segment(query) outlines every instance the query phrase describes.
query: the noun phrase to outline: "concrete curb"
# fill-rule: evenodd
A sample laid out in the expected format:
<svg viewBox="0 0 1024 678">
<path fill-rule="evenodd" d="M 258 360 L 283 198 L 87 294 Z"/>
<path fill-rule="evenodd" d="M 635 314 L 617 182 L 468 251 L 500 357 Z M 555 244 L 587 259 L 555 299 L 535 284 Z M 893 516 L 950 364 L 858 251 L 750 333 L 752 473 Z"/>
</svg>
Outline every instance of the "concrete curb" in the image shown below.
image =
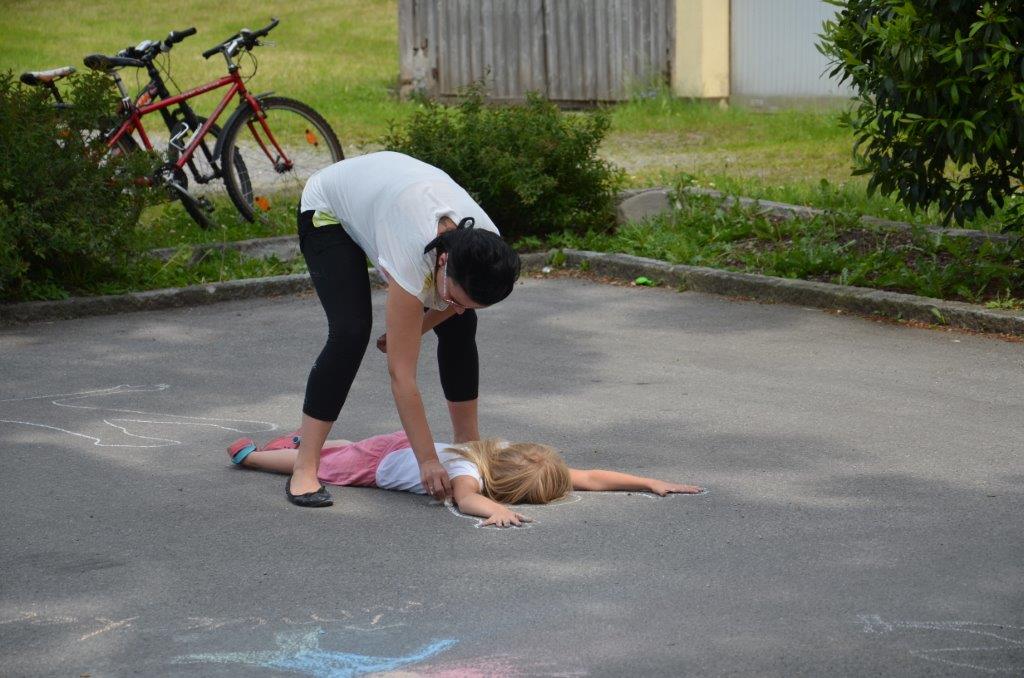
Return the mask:
<svg viewBox="0 0 1024 678">
<path fill-rule="evenodd" d="M 63 300 L 0 305 L 0 327 L 23 323 L 60 320 L 84 317 L 202 305 L 234 300 L 295 294 L 312 290 L 312 284 L 307 273 L 252 279 L 234 280 L 180 288 L 172 288 L 125 294 L 94 297 L 80 297 Z M 548 252 L 522 255 L 523 268 L 540 268 L 549 257 Z M 382 286 L 386 283 L 378 270 L 370 268 L 369 273 L 372 286 Z"/>
<path fill-rule="evenodd" d="M 77 297 L 64 300 L 32 302 L 0 306 L 0 326 L 18 323 L 59 320 L 83 317 L 199 305 L 231 300 L 296 293 L 312 289 L 307 273 L 264 278 L 235 280 L 180 288 L 172 288 L 125 294 L 94 297 Z"/>
<path fill-rule="evenodd" d="M 865 288 L 774 277 L 684 265 L 673 265 L 662 261 L 622 254 L 610 254 L 564 249 L 565 266 L 585 269 L 592 273 L 630 281 L 644 275 L 658 283 L 710 294 L 745 297 L 753 300 L 848 311 L 854 313 L 949 326 L 984 332 L 1024 336 L 1024 313 L 989 309 L 977 305 Z"/>
<path fill-rule="evenodd" d="M 789 279 L 669 263 L 630 255 L 564 250 L 565 266 L 576 268 L 585 267 L 589 272 L 624 280 L 645 276 L 658 283 L 710 294 L 744 297 L 759 301 L 799 305 L 943 325 L 985 332 L 1024 336 L 1024 313 L 994 310 L 971 304 L 849 286 Z M 209 304 L 225 301 L 300 293 L 313 289 L 307 273 L 240 280 L 117 295 L 0 305 L 0 326 L 16 324 Z M 540 270 L 552 260 L 553 252 L 528 253 L 521 257 L 524 270 Z M 371 284 L 384 285 L 383 277 L 374 269 L 370 269 Z"/>
<path fill-rule="evenodd" d="M 670 189 L 663 188 L 637 189 L 621 193 L 616 215 L 619 224 L 646 219 L 670 210 Z M 739 204 L 746 207 L 756 207 L 763 213 L 786 219 L 806 219 L 827 214 L 829 210 L 764 200 L 729 196 L 719 191 L 696 187 L 686 187 L 683 191 L 690 195 L 709 197 L 720 199 L 727 205 Z M 987 241 L 1006 243 L 1011 241 L 1011 235 L 977 230 L 927 226 L 923 229 L 928 233 L 947 237 L 964 238 L 980 243 Z M 909 231 L 914 228 L 912 224 L 862 215 L 859 220 L 864 225 L 895 231 Z"/>
</svg>

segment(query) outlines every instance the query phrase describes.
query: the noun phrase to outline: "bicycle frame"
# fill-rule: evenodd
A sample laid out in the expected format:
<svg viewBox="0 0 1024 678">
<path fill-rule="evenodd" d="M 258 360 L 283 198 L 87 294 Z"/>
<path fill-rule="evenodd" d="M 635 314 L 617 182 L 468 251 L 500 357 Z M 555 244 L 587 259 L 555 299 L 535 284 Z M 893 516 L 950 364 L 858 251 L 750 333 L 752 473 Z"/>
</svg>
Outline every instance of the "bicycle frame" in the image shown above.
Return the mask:
<svg viewBox="0 0 1024 678">
<path fill-rule="evenodd" d="M 248 92 L 240 75 L 236 70 L 217 80 L 173 96 L 140 106 L 129 97 L 122 81 L 115 75 L 115 81 L 123 95 L 122 106 L 129 115 L 107 141 L 107 146 L 112 149 L 122 137 L 138 133 L 146 149 L 152 151 L 154 147 L 142 124 L 142 118 L 151 113 L 160 111 L 211 91 L 225 87 L 229 88 L 208 119 L 194 134 L 189 144 L 180 154 L 173 164 L 176 169 L 180 170 L 189 162 L 197 148 L 228 105 L 236 96 L 251 107 L 256 113 L 267 139 L 278 154 L 278 160 L 274 158 L 267 146 L 249 123 L 260 146 L 276 168 L 282 160 L 284 169 L 291 169 L 292 163 L 274 137 L 262 112 L 258 99 Z"/>
</svg>

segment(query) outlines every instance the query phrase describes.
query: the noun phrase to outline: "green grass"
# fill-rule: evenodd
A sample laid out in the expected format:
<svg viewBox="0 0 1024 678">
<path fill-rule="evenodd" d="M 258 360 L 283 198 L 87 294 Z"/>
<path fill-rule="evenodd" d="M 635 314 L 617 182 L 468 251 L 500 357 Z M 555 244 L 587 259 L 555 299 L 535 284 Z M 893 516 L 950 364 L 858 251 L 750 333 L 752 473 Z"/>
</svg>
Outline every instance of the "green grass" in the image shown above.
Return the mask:
<svg viewBox="0 0 1024 678">
<path fill-rule="evenodd" d="M 274 257 L 263 259 L 245 259 L 238 253 L 230 250 L 206 252 L 199 262 L 192 261 L 192 247 L 184 246 L 168 261 L 164 262 L 146 258 L 141 259 L 123 271 L 120 277 L 93 288 L 73 291 L 80 294 L 115 294 L 127 292 L 204 284 L 229 280 L 265 277 L 302 272 L 306 270 L 304 261 L 283 262 Z"/>
<path fill-rule="evenodd" d="M 673 186 L 681 181 L 742 196 L 843 211 L 918 224 L 942 224 L 942 215 L 936 210 L 911 212 L 894 199 L 881 195 L 867 196 L 867 178 L 853 176 L 852 138 L 850 132 L 838 123 L 844 101 L 827 106 L 765 110 L 681 100 L 662 92 L 657 96 L 614 106 L 612 130 L 601 149 L 604 155 L 626 169 L 630 185 L 637 187 L 660 185 Z M 999 231 L 1003 225 L 998 213 L 990 218 L 981 216 L 964 225 L 968 228 Z"/>
<path fill-rule="evenodd" d="M 281 95 L 303 100 L 325 115 L 341 139 L 361 143 L 380 135 L 386 129 L 387 119 L 404 117 L 404 108 L 388 92 L 395 87 L 398 72 L 397 3 L 392 0 L 339 0 L 321 3 L 310 0 L 272 0 L 256 4 L 229 0 L 212 3 L 199 0 L 179 0 L 172 3 L 144 2 L 131 5 L 104 0 L 86 2 L 51 0 L 44 2 L 5 2 L 0 22 L 0 67 L 21 72 L 71 64 L 81 70 L 83 55 L 96 52 L 110 54 L 146 39 L 161 39 L 171 30 L 195 26 L 200 32 L 174 47 L 170 54 L 172 76 L 185 89 L 225 74 L 225 63 L 219 55 L 205 61 L 200 53 L 244 27 L 260 28 L 273 16 L 282 21 L 267 39 L 275 44 L 256 49 L 259 71 L 249 85 L 255 93 L 272 90 Z M 135 86 L 135 70 L 126 68 L 124 78 L 129 87 Z M 216 104 L 216 93 L 204 95 L 206 111 Z M 243 72 L 250 70 L 250 62 L 243 59 Z"/>
<path fill-rule="evenodd" d="M 918 227 L 909 232 L 864 227 L 854 215 L 832 214 L 808 220 L 786 220 L 762 214 L 752 208 L 724 206 L 719 199 L 691 196 L 673 213 L 639 223 L 628 224 L 611 233 L 591 233 L 584 236 L 564 234 L 524 245 L 565 247 L 632 254 L 676 263 L 766 274 L 773 276 L 869 287 L 975 303 L 992 303 L 995 307 L 1012 309 L 1024 295 L 1024 244 L 1012 245 L 990 242 L 978 245 L 966 239 L 935 236 Z"/>
<path fill-rule="evenodd" d="M 141 251 L 192 244 L 227 242 L 295 234 L 296 228 L 294 220 L 289 220 L 285 223 L 247 222 L 239 215 L 230 201 L 225 198 L 214 200 L 215 208 L 213 215 L 215 226 L 209 229 L 202 229 L 192 220 L 178 202 L 162 204 L 148 209 L 140 219 L 138 247 Z"/>
</svg>

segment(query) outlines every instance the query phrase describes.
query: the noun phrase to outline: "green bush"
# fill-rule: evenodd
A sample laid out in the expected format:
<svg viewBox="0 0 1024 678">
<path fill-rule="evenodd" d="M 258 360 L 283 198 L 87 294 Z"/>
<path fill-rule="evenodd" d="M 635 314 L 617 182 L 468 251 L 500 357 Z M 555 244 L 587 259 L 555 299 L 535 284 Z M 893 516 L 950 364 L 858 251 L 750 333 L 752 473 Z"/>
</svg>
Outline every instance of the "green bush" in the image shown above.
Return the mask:
<svg viewBox="0 0 1024 678">
<path fill-rule="evenodd" d="M 1020 193 L 1024 174 L 1024 6 L 1019 0 L 828 0 L 842 9 L 834 20 L 826 22 L 819 49 L 835 64 L 831 75 L 852 83 L 858 91 L 855 107 L 844 119 L 856 135 L 857 174 L 870 174 L 868 189 L 895 195 L 912 210 L 937 205 L 946 218 L 961 224 L 980 213 L 990 217 L 999 207 L 1005 209 L 1006 228 L 1024 231 L 1024 202 Z"/>
<path fill-rule="evenodd" d="M 134 179 L 148 174 L 154 161 L 147 153 L 111 156 L 98 131 L 118 104 L 108 79 L 93 74 L 71 77 L 66 98 L 72 106 L 58 110 L 43 88 L 28 88 L 16 82 L 11 72 L 0 73 L 0 147 L 4 159 L 0 165 L 0 300 L 16 300 L 64 296 L 102 280 L 118 278 L 131 255 L 133 234 L 142 202 L 151 192 Z"/>
<path fill-rule="evenodd" d="M 583 233 L 589 230 L 607 230 L 613 223 L 614 202 L 625 175 L 597 156 L 598 148 L 611 123 L 606 111 L 587 114 L 566 114 L 538 95 L 530 94 L 524 106 L 486 106 L 482 86 L 470 87 L 457 107 L 446 107 L 436 103 L 424 103 L 400 129 L 393 126 L 382 141 L 387 149 L 405 153 L 443 169 L 478 201 L 509 241 L 564 231 Z"/>
</svg>

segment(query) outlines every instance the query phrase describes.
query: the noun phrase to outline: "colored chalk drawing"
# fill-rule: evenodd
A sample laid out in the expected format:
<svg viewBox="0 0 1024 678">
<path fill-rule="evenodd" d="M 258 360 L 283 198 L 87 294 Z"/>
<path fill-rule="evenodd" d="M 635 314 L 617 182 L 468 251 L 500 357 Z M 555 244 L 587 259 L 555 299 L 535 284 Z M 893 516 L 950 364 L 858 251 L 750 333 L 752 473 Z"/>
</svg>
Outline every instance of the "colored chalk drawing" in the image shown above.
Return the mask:
<svg viewBox="0 0 1024 678">
<path fill-rule="evenodd" d="M 176 657 L 174 663 L 235 664 L 288 671 L 316 678 L 347 678 L 373 673 L 390 671 L 421 662 L 440 653 L 456 644 L 454 638 L 434 641 L 413 652 L 391 657 L 366 655 L 355 653 L 326 650 L 320 647 L 320 638 L 327 633 L 320 626 L 307 631 L 278 633 L 276 637 L 277 648 L 273 650 L 195 654 Z"/>
<path fill-rule="evenodd" d="M 165 651 L 157 653 L 169 667 L 188 665 L 202 671 L 202 666 L 235 666 L 239 675 L 255 676 L 287 673 L 315 678 L 348 678 L 370 674 L 445 678 L 523 678 L 527 676 L 587 676 L 585 669 L 567 667 L 561 659 L 548 660 L 531 654 L 528 659 L 510 654 L 465 654 L 475 642 L 490 648 L 492 639 L 486 632 L 475 641 L 453 638 L 417 639 L 407 623 L 424 616 L 436 621 L 444 615 L 445 607 L 408 599 L 393 605 L 377 605 L 355 610 L 334 609 L 329 613 L 313 613 L 299 617 L 217 617 L 195 616 L 173 622 L 137 616 L 125 618 L 86 615 L 46 614 L 37 606 L 14 611 L 0 609 L 0 634 L 16 626 L 66 628 L 60 638 L 68 638 L 83 648 L 80 652 L 71 652 L 73 670 L 65 671 L 69 676 L 91 671 L 80 663 L 80 656 L 95 656 L 98 648 L 116 648 L 128 645 L 135 636 L 166 638 Z M 116 665 L 119 658 L 100 651 L 106 662 Z M 462 650 L 462 657 L 445 654 L 458 645 Z M 197 645 L 225 650 L 195 652 Z M 47 651 L 34 645 L 33 652 Z M 359 651 L 372 646 L 372 653 Z M 240 649 L 239 636 L 246 639 Z M 62 656 L 68 649 L 60 644 Z"/>
<path fill-rule="evenodd" d="M 1024 675 L 1024 627 L 1010 625 L 969 621 L 923 621 L 887 620 L 878 615 L 858 615 L 858 622 L 865 634 L 899 636 L 904 642 L 909 641 L 919 646 L 908 648 L 909 654 L 923 660 L 993 674 Z M 926 638 L 929 644 L 942 644 L 942 647 L 919 647 Z"/>
<path fill-rule="evenodd" d="M 168 384 L 136 385 L 121 384 L 116 386 L 71 393 L 42 395 L 0 400 L 0 413 L 16 408 L 17 403 L 31 404 L 32 416 L 0 419 L 0 423 L 45 429 L 92 441 L 95 447 L 128 448 L 156 448 L 183 445 L 179 439 L 143 435 L 139 431 L 153 425 L 198 428 L 211 428 L 234 433 L 259 433 L 277 430 L 278 426 L 270 422 L 250 420 L 193 416 L 100 406 L 88 404 L 99 398 L 129 395 L 138 399 L 137 394 L 161 392 L 171 388 Z M 134 416 L 102 417 L 102 425 L 117 430 L 119 434 L 100 427 L 90 432 L 80 430 L 89 426 L 57 425 L 60 417 L 57 412 L 46 411 L 46 405 L 63 408 Z"/>
</svg>

